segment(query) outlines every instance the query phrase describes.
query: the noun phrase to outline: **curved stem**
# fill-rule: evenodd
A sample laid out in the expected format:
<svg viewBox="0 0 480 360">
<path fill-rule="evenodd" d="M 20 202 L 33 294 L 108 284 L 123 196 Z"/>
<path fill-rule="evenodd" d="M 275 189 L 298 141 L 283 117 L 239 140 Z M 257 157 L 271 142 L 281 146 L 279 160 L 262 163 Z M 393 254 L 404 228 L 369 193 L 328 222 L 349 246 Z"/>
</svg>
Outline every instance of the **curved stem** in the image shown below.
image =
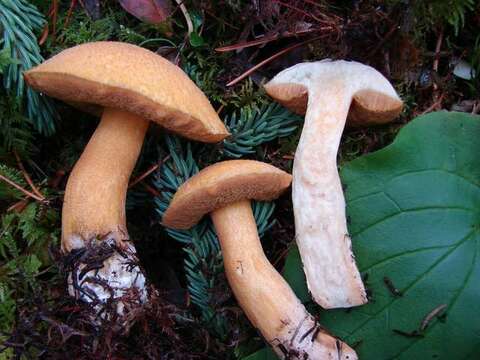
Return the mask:
<svg viewBox="0 0 480 360">
<path fill-rule="evenodd" d="M 128 234 L 126 229 L 125 204 L 129 178 L 138 158 L 148 126 L 148 121 L 140 117 L 124 111 L 106 108 L 103 113 L 101 121 L 86 147 L 80 158 L 75 165 L 68 180 L 65 192 L 62 216 L 62 249 L 67 252 L 73 249 L 84 247 L 88 240 L 109 235 L 113 236 L 117 241 L 118 246 L 125 247 L 123 240 L 128 240 Z"/>
<path fill-rule="evenodd" d="M 68 273 L 68 288 L 70 295 L 93 304 L 101 314 L 104 306 L 111 300 L 127 296 L 128 300 L 111 302 L 118 313 L 122 315 L 125 304 L 143 303 L 146 298 L 145 278 L 139 266 L 134 245 L 129 240 L 126 227 L 125 204 L 129 178 L 139 155 L 148 126 L 148 121 L 125 111 L 106 108 L 99 125 L 74 168 L 68 180 L 65 193 L 62 216 L 62 250 L 71 256 L 66 256 Z"/>
<path fill-rule="evenodd" d="M 289 358 L 295 354 L 299 359 L 357 359 L 355 352 L 345 344 L 327 333 L 306 310 L 284 279 L 274 268 L 265 256 L 260 242 L 254 217 L 252 211 L 250 201 L 241 201 L 210 213 L 221 245 L 226 275 L 230 285 L 239 303 L 249 319 L 271 345 L 280 358 Z"/>
<path fill-rule="evenodd" d="M 332 83 L 328 90 L 323 89 L 321 93 L 315 93 L 315 89 L 310 89 L 309 100 L 303 131 L 295 155 L 293 171 L 292 195 L 297 233 L 297 242 L 302 258 L 309 288 L 316 302 L 324 308 L 349 307 L 363 304 L 367 302 L 365 290 L 351 250 L 351 242 L 347 228 L 345 210 L 345 201 L 337 167 L 337 152 L 353 94 L 348 94 L 349 89 Z"/>
</svg>

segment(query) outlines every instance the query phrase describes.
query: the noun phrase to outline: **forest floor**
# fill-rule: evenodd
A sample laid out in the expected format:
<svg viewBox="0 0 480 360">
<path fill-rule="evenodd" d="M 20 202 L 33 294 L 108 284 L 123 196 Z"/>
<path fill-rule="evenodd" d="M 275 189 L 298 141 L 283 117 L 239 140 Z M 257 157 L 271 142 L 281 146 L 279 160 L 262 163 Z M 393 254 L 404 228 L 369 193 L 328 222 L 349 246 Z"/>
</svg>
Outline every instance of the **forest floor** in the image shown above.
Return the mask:
<svg viewBox="0 0 480 360">
<path fill-rule="evenodd" d="M 378 127 L 345 129 L 339 155 L 339 164 L 384 147 L 392 141 L 400 128 L 418 115 L 438 110 L 452 110 L 476 114 L 480 112 L 480 73 L 480 5 L 473 1 L 411 1 L 211 0 L 176 2 L 167 0 L 81 1 L 33 0 L 47 22 L 34 36 L 45 60 L 65 49 L 85 42 L 111 40 L 133 43 L 154 51 L 180 66 L 206 94 L 222 119 L 260 117 L 274 105 L 261 86 L 281 70 L 302 61 L 320 60 L 325 58 L 354 60 L 373 66 L 391 81 L 405 104 L 404 111 L 394 122 Z M 2 211 L 2 229 L 0 243 L 0 338 L 5 348 L 0 347 L 0 358 L 101 359 L 238 359 L 262 347 L 262 340 L 250 324 L 234 299 L 221 269 L 221 254 L 210 246 L 203 255 L 193 240 L 182 242 L 168 234 L 160 223 L 162 196 L 162 166 L 172 159 L 163 132 L 155 126 L 150 129 L 132 178 L 138 180 L 129 190 L 127 206 L 128 230 L 134 240 L 149 281 L 158 291 L 148 308 L 125 326 L 115 326 L 107 320 L 100 326 L 88 316 L 89 306 L 66 296 L 64 264 L 59 251 L 63 191 L 70 172 L 97 125 L 97 120 L 59 101 L 55 102 L 56 119 L 42 128 L 35 119 L 28 121 L 21 101 L 12 92 L 2 89 L 0 93 L 0 112 L 2 131 L 0 175 L 20 186 L 20 190 L 7 183 L 0 184 L 0 204 Z M 301 118 L 275 107 L 286 128 L 285 136 L 275 133 L 270 140 L 244 150 L 234 147 L 235 155 L 267 161 L 289 172 L 301 130 Z M 266 255 L 280 272 L 295 235 L 291 201 L 289 193 L 276 201 L 275 213 L 265 215 L 264 222 L 270 225 L 262 240 Z M 201 148 L 192 144 L 196 165 L 200 168 L 219 160 L 231 157 L 222 145 Z M 140 20 L 124 9 L 135 14 L 135 5 L 157 3 Z M 192 296 L 196 274 L 206 281 L 200 295 Z M 183 141 L 176 143 L 181 157 L 187 153 L 190 145 Z M 199 261 L 193 268 L 186 260 Z M 38 194 L 33 197 L 25 193 L 25 189 Z"/>
</svg>

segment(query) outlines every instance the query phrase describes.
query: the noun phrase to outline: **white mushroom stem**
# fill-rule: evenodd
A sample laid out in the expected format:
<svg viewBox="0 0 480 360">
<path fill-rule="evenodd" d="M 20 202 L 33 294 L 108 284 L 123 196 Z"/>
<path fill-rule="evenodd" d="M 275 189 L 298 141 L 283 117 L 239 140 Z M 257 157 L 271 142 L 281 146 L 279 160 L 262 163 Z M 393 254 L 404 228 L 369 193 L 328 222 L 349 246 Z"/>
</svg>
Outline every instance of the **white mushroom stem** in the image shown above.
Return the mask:
<svg viewBox="0 0 480 360">
<path fill-rule="evenodd" d="M 270 263 L 264 254 L 258 234 L 255 220 L 252 212 L 250 200 L 237 202 L 212 212 L 211 216 L 219 239 L 223 255 L 225 272 L 230 285 L 240 305 L 252 323 L 262 334 L 280 358 L 318 359 L 325 360 L 329 359 L 344 360 L 358 359 L 355 352 L 347 345 L 326 332 L 307 311 L 283 278 Z"/>
<path fill-rule="evenodd" d="M 65 193 L 62 218 L 62 249 L 65 253 L 78 254 L 74 263 L 78 264 L 69 275 L 69 293 L 88 302 L 105 302 L 111 297 L 118 298 L 130 291 L 136 292 L 140 302 L 146 299 L 145 278 L 139 266 L 134 245 L 129 240 L 126 224 L 125 205 L 128 182 L 140 152 L 148 125 L 148 121 L 125 111 L 105 108 L 101 121 L 69 177 Z M 104 261 L 88 272 L 88 263 L 93 255 L 102 257 L 98 252 L 106 254 Z M 121 313 L 123 306 L 121 301 L 117 310 Z"/>
<path fill-rule="evenodd" d="M 385 123 L 392 120 L 401 112 L 403 104 L 392 86 L 383 75 L 371 67 L 357 62 L 323 60 L 318 62 L 298 64 L 279 73 L 265 86 L 267 92 L 278 101 L 298 113 L 306 113 L 305 123 L 294 160 L 292 189 L 297 241 L 302 259 L 309 289 L 316 302 L 325 308 L 351 307 L 367 303 L 366 293 L 351 249 L 351 242 L 347 229 L 345 210 L 345 202 L 337 167 L 337 153 L 341 137 L 348 115 L 350 124 L 355 126 Z"/>
<path fill-rule="evenodd" d="M 309 288 L 316 302 L 325 308 L 340 307 L 349 307 L 364 304 L 367 300 L 362 280 L 356 265 L 347 228 L 344 196 L 337 168 L 337 152 L 353 95 L 352 90 L 339 84 L 332 83 L 328 90 L 323 88 L 321 93 L 316 93 L 317 89 L 311 88 L 304 127 L 295 155 L 293 170 L 292 197 L 295 210 L 295 226 L 297 230 L 297 243 L 301 252 Z"/>
</svg>

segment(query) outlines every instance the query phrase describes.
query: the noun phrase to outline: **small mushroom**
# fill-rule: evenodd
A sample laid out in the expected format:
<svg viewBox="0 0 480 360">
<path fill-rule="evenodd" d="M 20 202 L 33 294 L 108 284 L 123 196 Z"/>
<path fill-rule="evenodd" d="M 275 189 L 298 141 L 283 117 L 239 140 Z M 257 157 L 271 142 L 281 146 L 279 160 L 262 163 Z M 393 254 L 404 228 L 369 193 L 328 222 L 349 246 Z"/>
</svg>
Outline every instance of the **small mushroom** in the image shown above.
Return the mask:
<svg viewBox="0 0 480 360">
<path fill-rule="evenodd" d="M 304 359 L 357 359 L 355 352 L 348 346 L 326 332 L 307 311 L 283 278 L 270 263 L 263 252 L 251 206 L 250 200 L 271 200 L 276 198 L 289 187 L 291 180 L 290 175 L 268 164 L 250 160 L 231 160 L 215 164 L 204 169 L 184 183 L 177 191 L 163 217 L 163 224 L 168 227 L 178 229 L 187 229 L 193 226 L 206 214 L 210 214 L 220 242 L 227 279 L 239 303 L 252 323 L 262 334 L 278 355 L 283 359 L 295 358 Z"/>
<path fill-rule="evenodd" d="M 344 127 L 348 115 L 349 125 L 356 126 L 385 123 L 396 117 L 401 111 L 403 105 L 391 84 L 377 71 L 371 67 L 355 62 L 326 60 L 318 62 L 298 64 L 281 72 L 264 86 L 268 94 L 291 110 L 301 114 L 306 114 L 304 126 L 294 159 L 292 193 L 295 218 L 296 238 L 302 259 L 309 289 L 316 302 L 325 308 L 351 307 L 367 303 L 367 296 L 351 248 L 351 240 L 348 233 L 345 212 L 345 201 L 337 167 L 337 152 Z"/>
<path fill-rule="evenodd" d="M 125 203 L 129 178 L 137 160 L 149 122 L 153 121 L 167 129 L 194 140 L 206 142 L 216 142 L 226 138 L 228 132 L 205 96 L 181 69 L 151 51 L 129 44 L 114 42 L 95 42 L 81 45 L 65 50 L 38 66 L 26 72 L 25 77 L 30 86 L 53 97 L 72 103 L 90 112 L 101 114 L 101 121 L 71 173 L 65 190 L 62 218 L 62 249 L 71 261 L 69 280 L 69 293 L 79 298 L 99 305 L 128 294 L 136 294 L 141 304 L 147 299 L 144 274 L 138 265 L 135 248 L 129 237 L 126 226 Z M 118 313 L 122 312 L 124 303 L 119 300 Z"/>
</svg>

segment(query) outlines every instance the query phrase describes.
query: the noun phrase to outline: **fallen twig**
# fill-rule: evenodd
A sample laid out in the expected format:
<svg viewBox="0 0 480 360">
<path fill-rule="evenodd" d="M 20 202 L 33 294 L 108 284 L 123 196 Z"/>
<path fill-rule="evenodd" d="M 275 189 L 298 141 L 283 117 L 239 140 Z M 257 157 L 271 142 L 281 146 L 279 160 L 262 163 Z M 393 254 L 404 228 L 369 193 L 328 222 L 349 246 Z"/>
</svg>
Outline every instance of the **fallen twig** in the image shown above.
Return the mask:
<svg viewBox="0 0 480 360">
<path fill-rule="evenodd" d="M 265 35 L 253 40 L 235 44 L 221 47 L 215 49 L 215 51 L 220 52 L 226 52 L 243 49 L 244 48 L 260 45 L 273 41 L 278 40 L 284 38 L 299 36 L 310 33 L 315 32 L 322 30 L 327 30 L 332 28 L 328 26 L 328 27 L 317 28 L 313 29 L 302 30 L 294 32 L 287 32 L 281 33 L 283 34 L 278 33 L 274 35 Z"/>
<path fill-rule="evenodd" d="M 42 201 L 45 200 L 45 197 L 35 185 L 31 179 L 31 178 L 27 172 L 17 152 L 13 151 L 15 157 L 17 161 L 19 167 L 26 181 L 31 188 L 34 193 L 39 196 L 42 200 Z"/>
<path fill-rule="evenodd" d="M 428 326 L 433 319 L 434 318 L 440 314 L 447 306 L 447 304 L 441 304 L 435 308 L 425 316 L 421 323 L 420 328 L 420 332 L 423 332 Z"/>
<path fill-rule="evenodd" d="M 2 180 L 12 186 L 26 195 L 40 202 L 44 202 L 45 199 L 25 189 L 8 178 L 0 174 L 0 180 Z"/>
<path fill-rule="evenodd" d="M 131 181 L 128 187 L 130 188 L 134 186 L 140 182 L 156 170 L 167 161 L 170 157 L 170 155 L 167 155 L 162 161 L 158 163 L 153 165 L 142 174 L 136 178 Z"/>
<path fill-rule="evenodd" d="M 277 58 L 290 51 L 296 48 L 300 47 L 316 40 L 320 39 L 325 36 L 319 36 L 313 38 L 288 47 L 284 49 L 255 65 L 244 73 L 228 83 L 226 86 L 229 87 L 234 85 L 244 79 L 257 70 L 261 67 Z"/>
</svg>

